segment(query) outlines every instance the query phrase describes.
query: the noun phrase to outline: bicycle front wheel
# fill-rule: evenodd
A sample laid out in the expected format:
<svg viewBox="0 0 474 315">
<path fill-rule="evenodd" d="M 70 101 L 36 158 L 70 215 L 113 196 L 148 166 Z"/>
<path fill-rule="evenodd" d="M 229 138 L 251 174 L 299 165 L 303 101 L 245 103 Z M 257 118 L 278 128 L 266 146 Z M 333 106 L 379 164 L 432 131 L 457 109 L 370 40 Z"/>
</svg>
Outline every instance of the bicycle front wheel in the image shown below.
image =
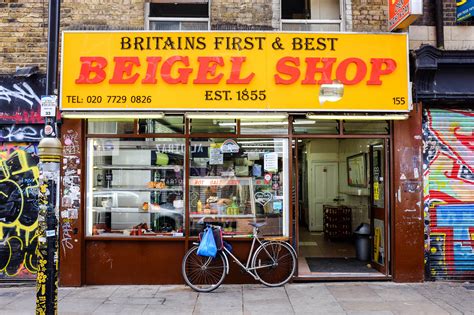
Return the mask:
<svg viewBox="0 0 474 315">
<path fill-rule="evenodd" d="M 222 283 L 226 274 L 226 264 L 222 252 L 218 252 L 215 258 L 209 257 L 205 257 L 197 255 L 198 246 L 195 246 L 188 251 L 185 255 L 182 262 L 182 274 L 185 281 L 193 290 L 200 292 L 210 292 L 218 288 Z"/>
<path fill-rule="evenodd" d="M 275 287 L 283 285 L 291 279 L 296 269 L 296 257 L 293 251 L 287 243 L 281 242 L 267 242 L 258 247 L 254 255 L 252 262 L 252 266 L 256 275 L 259 277 L 259 281 L 265 285 L 271 287 Z"/>
</svg>

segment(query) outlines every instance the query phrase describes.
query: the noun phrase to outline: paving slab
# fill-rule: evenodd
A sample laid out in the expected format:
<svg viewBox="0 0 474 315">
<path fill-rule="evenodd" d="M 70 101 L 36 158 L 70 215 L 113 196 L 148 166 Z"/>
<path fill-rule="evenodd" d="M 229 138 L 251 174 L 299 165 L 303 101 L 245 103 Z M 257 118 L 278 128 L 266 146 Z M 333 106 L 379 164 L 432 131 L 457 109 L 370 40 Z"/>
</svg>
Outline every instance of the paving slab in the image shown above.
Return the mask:
<svg viewBox="0 0 474 315">
<path fill-rule="evenodd" d="M 319 313 L 323 314 L 344 314 L 344 311 L 337 301 L 324 284 L 297 284 L 293 285 L 287 285 L 286 290 L 293 308 L 296 314 L 315 314 Z"/>
<path fill-rule="evenodd" d="M 59 288 L 58 306 L 60 314 L 159 314 L 183 314 L 202 315 L 223 314 L 227 315 L 266 314 L 388 314 L 474 314 L 474 290 L 470 290 L 474 284 L 454 282 L 429 282 L 413 284 L 401 284 L 390 282 L 352 282 L 324 283 L 295 283 L 276 288 L 269 288 L 259 284 L 245 285 L 223 285 L 211 293 L 198 293 L 183 285 L 137 286 L 87 286 L 76 288 Z M 35 309 L 36 291 L 34 286 L 9 286 L 0 284 L 0 314 L 33 314 Z"/>
<path fill-rule="evenodd" d="M 334 296 L 337 301 L 348 301 L 371 302 L 383 302 L 382 298 L 376 294 L 376 291 L 371 288 L 366 284 L 359 284 L 349 285 L 342 283 L 338 283 L 336 284 L 327 284 L 327 287 L 330 293 Z"/>
<path fill-rule="evenodd" d="M 147 306 L 147 304 L 139 304 L 141 305 L 133 304 L 134 305 L 126 304 L 112 304 L 108 303 L 110 304 L 103 304 L 99 305 L 92 314 L 142 314 L 143 312 Z"/>
<path fill-rule="evenodd" d="M 160 288 L 160 285 L 134 285 L 130 286 L 128 285 L 124 285 L 118 287 L 112 294 L 110 297 L 113 298 L 134 297 L 147 298 L 152 298 L 156 295 Z"/>
</svg>

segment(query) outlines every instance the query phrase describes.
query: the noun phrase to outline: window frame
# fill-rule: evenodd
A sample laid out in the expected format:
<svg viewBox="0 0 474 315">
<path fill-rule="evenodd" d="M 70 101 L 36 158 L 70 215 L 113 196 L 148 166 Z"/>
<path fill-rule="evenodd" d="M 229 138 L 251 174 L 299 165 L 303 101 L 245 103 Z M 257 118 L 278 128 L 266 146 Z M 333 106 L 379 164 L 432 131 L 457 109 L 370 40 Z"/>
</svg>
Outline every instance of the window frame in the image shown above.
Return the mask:
<svg viewBox="0 0 474 315">
<path fill-rule="evenodd" d="M 180 28 L 175 31 L 182 31 L 181 28 L 181 22 L 207 22 L 207 31 L 210 30 L 211 26 L 210 15 L 210 4 L 208 1 L 208 14 L 207 18 L 203 17 L 204 18 L 197 18 L 175 17 L 150 17 L 150 7 L 151 3 L 146 1 L 145 6 L 145 17 L 144 24 L 145 22 L 144 29 L 146 30 L 150 30 L 150 23 L 153 22 L 179 22 Z"/>
<path fill-rule="evenodd" d="M 339 14 L 340 18 L 336 20 L 330 19 L 283 19 L 282 9 L 280 9 L 280 30 L 283 30 L 283 24 L 298 24 L 309 25 L 316 24 L 314 25 L 323 24 L 339 24 L 339 32 L 343 32 L 346 31 L 346 27 L 345 8 L 346 0 L 339 0 Z"/>
</svg>

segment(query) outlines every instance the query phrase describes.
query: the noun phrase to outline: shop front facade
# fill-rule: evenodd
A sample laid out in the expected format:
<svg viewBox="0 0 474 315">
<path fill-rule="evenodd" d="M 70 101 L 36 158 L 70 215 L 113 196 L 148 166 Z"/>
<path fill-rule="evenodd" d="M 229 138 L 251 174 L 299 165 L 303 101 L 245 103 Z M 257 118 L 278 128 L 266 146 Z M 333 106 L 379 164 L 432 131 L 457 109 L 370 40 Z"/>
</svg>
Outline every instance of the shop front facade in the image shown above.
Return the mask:
<svg viewBox="0 0 474 315">
<path fill-rule="evenodd" d="M 63 32 L 61 99 L 63 157 L 61 199 L 61 281 L 63 285 L 102 284 L 159 284 L 182 283 L 180 261 L 206 223 L 219 224 L 238 257 L 246 257 L 250 244 L 251 222 L 266 222 L 260 233 L 266 237 L 282 237 L 288 240 L 299 254 L 297 280 L 344 279 L 393 279 L 397 281 L 419 281 L 423 279 L 423 227 L 421 201 L 421 109 L 411 102 L 408 80 L 407 36 L 403 34 L 344 34 L 207 32 Z M 366 248 L 355 246 L 353 231 L 368 225 Z M 231 267 L 229 283 L 250 283 L 252 278 Z"/>
<path fill-rule="evenodd" d="M 429 45 L 416 50 L 416 94 L 419 100 L 423 102 L 424 182 L 425 243 L 426 278 L 437 280 L 472 280 L 474 276 L 474 233 L 474 171 L 473 167 L 474 159 L 473 142 L 474 116 L 472 102 L 474 96 L 471 84 L 473 65 L 472 61 L 473 51 L 442 51 Z"/>
</svg>

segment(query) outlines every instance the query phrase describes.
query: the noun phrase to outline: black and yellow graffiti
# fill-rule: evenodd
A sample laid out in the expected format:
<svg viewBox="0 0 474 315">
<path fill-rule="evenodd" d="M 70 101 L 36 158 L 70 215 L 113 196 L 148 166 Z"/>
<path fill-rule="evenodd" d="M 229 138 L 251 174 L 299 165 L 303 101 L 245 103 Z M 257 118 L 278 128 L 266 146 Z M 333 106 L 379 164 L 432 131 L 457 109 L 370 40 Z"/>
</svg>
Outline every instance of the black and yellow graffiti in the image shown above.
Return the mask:
<svg viewBox="0 0 474 315">
<path fill-rule="evenodd" d="M 18 276 L 20 273 L 33 274 L 37 272 L 37 260 L 35 252 L 37 245 L 37 238 L 35 231 L 38 225 L 38 200 L 39 170 L 37 166 L 38 161 L 34 154 L 31 153 L 31 146 L 17 146 L 8 150 L 0 152 L 0 278 Z"/>
</svg>

